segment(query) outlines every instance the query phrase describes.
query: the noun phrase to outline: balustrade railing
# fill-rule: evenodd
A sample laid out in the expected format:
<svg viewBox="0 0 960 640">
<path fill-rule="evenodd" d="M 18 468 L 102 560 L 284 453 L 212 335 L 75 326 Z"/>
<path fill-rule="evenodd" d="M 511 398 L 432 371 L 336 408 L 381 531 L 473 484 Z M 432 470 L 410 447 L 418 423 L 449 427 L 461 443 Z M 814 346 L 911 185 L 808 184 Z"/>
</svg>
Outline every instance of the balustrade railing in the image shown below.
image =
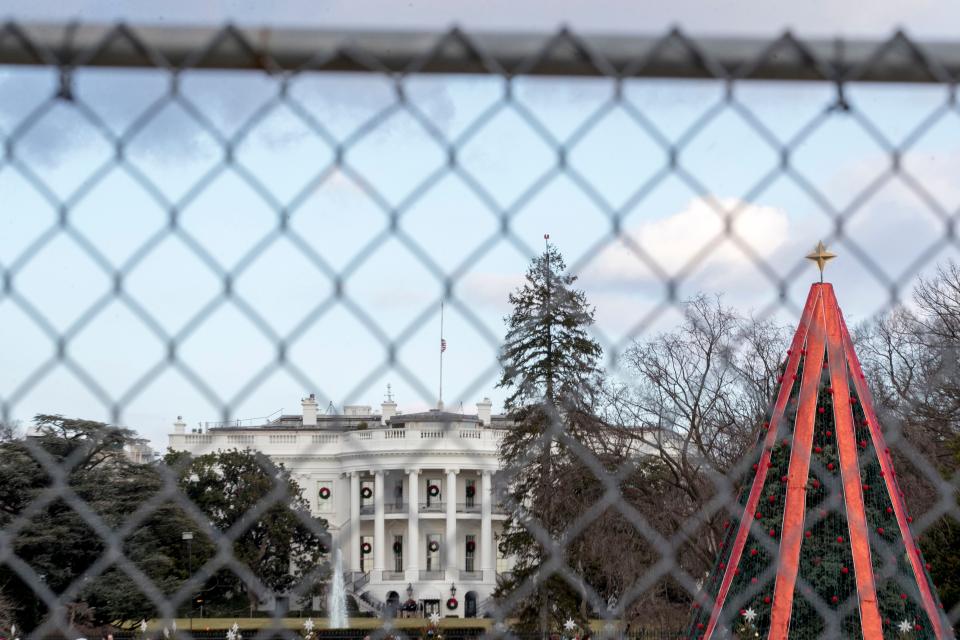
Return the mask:
<svg viewBox="0 0 960 640">
<path fill-rule="evenodd" d="M 249 429 L 244 433 L 229 433 L 229 427 L 221 427 L 216 430 L 204 433 L 171 434 L 171 444 L 179 437 L 181 445 L 195 446 L 264 448 L 268 446 L 303 446 L 306 453 L 313 449 L 322 448 L 327 449 L 332 446 L 348 446 L 355 442 L 355 446 L 370 447 L 373 443 L 391 441 L 395 446 L 416 447 L 416 442 L 424 440 L 449 440 L 451 447 L 460 442 L 471 448 L 476 446 L 494 448 L 505 432 L 501 430 L 485 429 L 463 429 L 425 428 L 421 429 L 407 428 L 379 428 L 341 433 L 319 433 L 299 434 L 293 429 L 287 433 L 251 433 Z"/>
<path fill-rule="evenodd" d="M 444 571 L 442 570 L 420 570 L 419 573 L 420 580 L 441 580 L 445 578 Z"/>
</svg>

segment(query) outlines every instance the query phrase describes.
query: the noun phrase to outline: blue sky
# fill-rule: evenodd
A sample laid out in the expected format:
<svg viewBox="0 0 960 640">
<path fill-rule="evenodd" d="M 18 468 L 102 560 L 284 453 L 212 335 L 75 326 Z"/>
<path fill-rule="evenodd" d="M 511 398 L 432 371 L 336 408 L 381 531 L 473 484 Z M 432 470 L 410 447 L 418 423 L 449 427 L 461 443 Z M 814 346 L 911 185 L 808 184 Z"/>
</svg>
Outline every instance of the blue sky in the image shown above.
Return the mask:
<svg viewBox="0 0 960 640">
<path fill-rule="evenodd" d="M 723 107 L 679 157 L 698 187 L 669 174 L 641 200 L 623 210 L 622 229 L 658 266 L 652 270 L 611 234 L 610 211 L 620 211 L 635 190 L 662 169 L 666 154 L 621 105 L 610 106 L 612 83 L 595 79 L 518 79 L 513 94 L 561 144 L 594 112 L 604 114 L 568 155 L 569 166 L 596 189 L 603 202 L 593 200 L 570 174 L 555 170 L 554 150 L 509 106 L 471 138 L 460 138 L 473 120 L 502 97 L 503 81 L 498 78 L 438 76 L 412 78 L 405 84 L 410 103 L 447 141 L 459 141 L 458 163 L 498 206 L 508 206 L 536 179 L 545 181 L 511 221 L 509 240 L 500 235 L 500 219 L 459 174 L 441 171 L 446 154 L 410 112 L 396 106 L 391 86 L 381 78 L 348 74 L 302 76 L 290 85 L 294 104 L 273 104 L 277 81 L 257 73 L 184 73 L 182 93 L 225 138 L 262 106 L 269 110 L 237 148 L 236 160 L 271 193 L 265 200 L 233 167 L 221 171 L 181 210 L 177 235 L 165 230 L 166 211 L 128 172 L 115 167 L 70 207 L 71 234 L 56 234 L 28 261 L 23 254 L 57 219 L 50 200 L 69 197 L 113 152 L 101 134 L 72 106 L 58 102 L 17 140 L 16 157 L 40 176 L 51 192 L 45 197 L 16 166 L 0 165 L 0 269 L 14 269 L 14 286 L 23 299 L 0 298 L 0 396 L 14 419 L 42 411 L 109 419 L 112 404 L 121 403 L 120 419 L 160 444 L 177 414 L 194 423 L 218 418 L 223 408 L 242 418 L 299 410 L 299 397 L 311 391 L 335 402 L 378 405 L 389 382 L 403 410 L 416 410 L 435 402 L 441 273 L 457 273 L 446 315 L 445 401 L 469 411 L 484 394 L 499 402 L 495 353 L 509 290 L 518 284 L 545 232 L 561 248 L 597 310 L 597 336 L 606 348 L 625 344 L 640 322 L 645 336 L 676 324 L 677 308 L 664 307 L 663 273 L 681 277 L 679 296 L 719 291 L 730 304 L 792 321 L 815 274 L 801 258 L 819 238 L 829 239 L 834 226 L 816 199 L 785 174 L 750 193 L 780 159 L 735 108 Z M 621 29 L 632 5 L 611 2 L 592 12 L 570 2 L 539 13 L 524 4 L 507 21 L 494 2 L 479 5 L 415 3 L 371 13 L 372 3 L 275 4 L 209 3 L 198 14 L 172 2 L 161 13 L 145 4 L 65 3 L 91 22 L 125 16 L 133 21 L 287 23 L 301 15 L 321 25 L 428 27 L 460 22 L 480 28 L 548 28 L 563 19 L 588 31 Z M 949 246 L 927 255 L 946 227 L 908 183 L 896 176 L 866 200 L 847 224 L 830 273 L 850 322 L 865 320 L 890 302 L 889 281 L 904 283 L 957 252 Z M 937 122 L 904 153 L 902 167 L 951 215 L 960 201 L 950 167 L 956 166 L 960 126 L 957 110 L 943 112 L 947 92 L 939 87 L 863 85 L 849 88 L 848 101 L 896 146 L 932 113 Z M 834 111 L 791 155 L 791 165 L 835 207 L 843 207 L 890 168 L 890 157 L 854 117 Z M 168 104 L 127 145 L 126 159 L 173 203 L 221 161 L 221 147 L 180 105 Z M 166 76 L 148 71 L 79 70 L 75 80 L 78 99 L 118 135 L 168 89 Z M 671 143 L 722 99 L 723 86 L 707 81 L 635 81 L 625 86 L 625 99 Z M 735 97 L 780 141 L 786 141 L 834 102 L 835 88 L 820 84 L 759 83 L 737 85 Z M 713 33 L 776 32 L 785 21 L 809 33 L 828 33 L 807 4 L 773 20 L 744 3 L 726 3 L 724 17 L 693 3 L 675 3 L 672 13 L 651 4 L 643 32 L 676 22 Z M 918 3 L 905 15 L 882 3 L 866 17 L 841 2 L 820 7 L 837 34 L 887 33 L 896 22 L 934 38 L 953 9 L 939 3 Z M 0 68 L 0 135 L 5 136 L 54 93 L 57 77 L 47 69 Z M 25 394 L 17 392 L 26 378 L 54 356 L 54 344 L 23 308 L 36 309 L 53 333 L 67 332 L 100 298 L 109 301 L 67 343 L 70 366 L 51 367 Z M 723 221 L 702 196 L 742 210 L 732 227 L 740 239 L 780 277 L 791 277 L 787 305 L 749 257 L 723 234 Z M 378 113 L 377 126 L 348 147 L 345 170 L 333 170 L 330 140 L 343 141 Z M 149 321 L 111 295 L 111 270 L 124 269 L 124 289 Z M 157 333 L 179 339 L 179 356 L 191 373 L 163 364 L 166 346 Z M 55 19 L 45 7 L 14 2 L 10 14 L 23 19 Z M 237 302 L 218 303 L 223 272 L 234 271 Z M 290 370 L 273 367 L 275 339 L 288 339 Z M 420 194 L 399 216 L 399 234 L 390 234 L 387 210 L 405 203 L 413 191 Z M 343 286 L 349 303 L 333 300 L 334 274 L 350 269 Z M 290 208 L 288 233 L 277 233 L 276 204 Z M 385 342 L 399 341 L 394 369 L 385 365 Z M 858 247 L 884 271 L 880 279 L 856 256 Z M 322 137 L 303 123 L 299 109 L 324 127 Z M 96 261 L 82 248 L 86 242 L 100 253 Z M 204 322 L 183 333 L 205 308 Z M 377 190 L 373 196 L 358 183 L 358 176 Z"/>
</svg>

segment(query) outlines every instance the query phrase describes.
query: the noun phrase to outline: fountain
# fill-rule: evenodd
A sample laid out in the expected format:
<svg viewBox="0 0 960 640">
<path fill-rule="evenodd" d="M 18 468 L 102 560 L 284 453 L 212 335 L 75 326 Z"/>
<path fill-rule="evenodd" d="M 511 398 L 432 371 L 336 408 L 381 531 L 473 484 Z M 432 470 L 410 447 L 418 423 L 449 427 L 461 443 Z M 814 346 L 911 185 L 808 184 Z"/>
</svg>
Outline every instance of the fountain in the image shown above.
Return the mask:
<svg viewBox="0 0 960 640">
<path fill-rule="evenodd" d="M 337 628 L 349 628 L 349 623 L 347 614 L 346 593 L 342 565 L 342 556 L 340 548 L 335 548 L 335 564 L 330 586 L 330 590 L 328 598 L 328 612 L 329 620 L 328 627 L 332 629 Z"/>
</svg>

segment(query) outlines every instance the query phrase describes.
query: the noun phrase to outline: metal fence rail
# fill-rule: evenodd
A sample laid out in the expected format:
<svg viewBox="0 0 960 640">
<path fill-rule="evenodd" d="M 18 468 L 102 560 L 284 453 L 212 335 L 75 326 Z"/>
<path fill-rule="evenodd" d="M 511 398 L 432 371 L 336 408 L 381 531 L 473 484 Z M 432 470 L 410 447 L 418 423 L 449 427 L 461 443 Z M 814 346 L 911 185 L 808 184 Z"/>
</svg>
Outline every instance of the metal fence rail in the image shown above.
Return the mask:
<svg viewBox="0 0 960 640">
<path fill-rule="evenodd" d="M 955 82 L 960 76 L 960 45 L 954 42 L 917 42 L 901 31 L 884 40 L 804 39 L 787 32 L 771 39 L 693 37 L 678 29 L 662 36 L 607 36 L 579 34 L 567 29 L 551 35 L 523 33 L 468 33 L 458 28 L 441 35 L 433 32 L 354 32 L 236 27 L 215 28 L 167 26 L 70 24 L 64 25 L 6 23 L 0 43 L 0 64 L 78 66 L 195 68 L 282 71 L 366 71 L 396 73 L 415 73 L 646 77 L 653 78 L 716 78 L 774 80 L 834 80 L 872 82 Z"/>
<path fill-rule="evenodd" d="M 491 354 L 466 386 L 465 396 L 482 389 L 499 369 L 500 337 L 455 290 L 472 268 L 503 245 L 531 257 L 537 253 L 515 227 L 554 179 L 563 178 L 596 212 L 603 233 L 569 268 L 575 274 L 616 241 L 653 275 L 656 302 L 618 337 L 597 334 L 611 362 L 680 302 L 682 284 L 726 241 L 740 251 L 769 294 L 760 315 L 798 310 L 789 288 L 807 275 L 801 255 L 784 267 L 758 252 L 736 229 L 737 218 L 779 180 L 804 197 L 809 216 L 825 222 L 825 239 L 838 242 L 888 307 L 907 300 L 918 275 L 955 250 L 959 202 L 951 200 L 950 182 L 904 160 L 931 151 L 920 144 L 932 137 L 944 142 L 948 159 L 960 143 L 936 129 L 959 116 L 955 86 L 960 78 L 960 42 L 921 43 L 900 32 L 883 41 L 807 40 L 788 34 L 767 39 L 696 38 L 677 30 L 660 36 L 585 36 L 567 28 L 554 34 L 395 33 L 114 25 L 33 25 L 9 21 L 0 30 L 0 81 L 38 70 L 56 74 L 47 97 L 20 110 L 17 92 L 0 90 L 1 141 L 0 179 L 12 175 L 39 203 L 7 211 L 0 191 L 0 214 L 21 220 L 48 209 L 56 214 L 33 236 L 7 239 L 15 248 L 0 256 L 0 301 L 27 319 L 24 324 L 53 344 L 53 352 L 0 387 L 0 418 L 14 420 L 33 391 L 58 367 L 66 368 L 118 424 L 130 419 L 126 412 L 161 375 L 174 371 L 226 421 L 236 421 L 238 406 L 279 371 L 306 389 L 316 389 L 313 373 L 290 357 L 291 349 L 337 304 L 372 335 L 383 356 L 345 385 L 352 400 L 389 368 L 423 399 L 433 398 L 433 389 L 397 356 L 444 301 L 465 319 Z M 52 484 L 35 506 L 14 515 L 0 537 L 0 565 L 8 565 L 54 613 L 31 637 L 77 636 L 63 610 L 67 598 L 115 562 L 140 580 L 144 575 L 123 556 L 123 534 L 102 522 L 65 483 L 69 471 L 35 451 Z M 48 589 L 42 576 L 13 554 L 14 539 L 34 514 L 60 498 L 109 546 L 103 561 L 79 574 L 64 597 Z M 625 231 L 630 213 L 669 180 L 676 181 L 722 222 L 721 229 L 669 270 Z M 440 292 L 434 304 L 399 329 L 386 328 L 375 310 L 356 300 L 350 283 L 386 240 L 397 241 Z M 333 179 L 347 180 L 385 224 L 353 257 L 337 265 L 291 222 L 314 191 Z M 278 240 L 288 241 L 308 272 L 320 274 L 330 286 L 298 321 L 279 328 L 236 284 Z M 130 290 L 129 276 L 167 239 L 177 239 L 195 265 L 197 280 L 212 278 L 214 293 L 177 328 L 170 328 Z M 453 176 L 476 204 L 471 215 L 490 220 L 493 228 L 451 268 L 402 225 L 443 179 Z M 269 224 L 228 264 L 183 222 L 186 214 L 227 174 L 270 213 Z M 894 182 L 937 227 L 936 236 L 892 272 L 851 231 L 877 194 Z M 270 355 L 234 389 L 224 390 L 183 353 L 184 346 L 229 301 Z M 73 348 L 85 331 L 108 323 L 100 313 L 115 303 L 140 322 L 158 347 L 148 367 L 119 388 L 107 384 Z M 81 230 L 76 213 L 116 170 L 144 196 L 140 207 L 159 210 L 160 223 L 116 260 L 105 245 Z M 52 310 L 32 297 L 43 285 L 25 276 L 34 260 L 63 237 L 95 266 L 76 277 L 106 280 L 106 286 L 67 322 L 51 320 Z M 507 112 L 550 159 L 543 168 L 520 177 L 507 197 L 464 158 L 466 149 Z M 316 164 L 292 187 L 280 189 L 243 155 L 243 145 L 280 108 L 296 123 L 298 139 L 311 140 Z M 301 78 L 344 72 L 383 79 L 390 91 L 371 99 L 383 101 L 345 131 L 337 131 L 293 88 Z M 799 155 L 840 118 L 883 162 L 840 200 Z M 421 174 L 388 186 L 354 151 L 398 113 L 410 121 L 440 160 Z M 766 156 L 743 156 L 752 174 L 733 200 L 719 196 L 691 150 L 721 118 L 731 114 Z M 630 175 L 620 194 L 571 158 L 613 112 L 624 118 L 620 131 L 642 136 L 653 167 Z M 165 150 L 138 151 L 141 135 L 174 106 L 213 150 L 209 164 L 172 186 L 141 153 L 164 157 Z M 662 557 L 638 583 L 640 592 L 669 577 L 692 599 L 697 580 L 675 561 L 701 521 L 737 504 L 730 484 L 716 480 L 719 494 L 669 537 L 658 536 L 635 510 L 622 509 L 625 517 Z M 253 100 L 231 129 L 220 125 L 182 87 L 183 76 L 197 70 L 230 71 L 272 81 L 267 100 Z M 455 134 L 445 130 L 410 96 L 409 87 L 425 74 L 449 83 L 490 78 L 501 80 L 492 102 L 470 115 Z M 606 95 L 559 134 L 536 108 L 517 99 L 516 84 L 534 75 L 563 83 L 585 78 L 605 83 Z M 77 75 L 91 70 L 124 73 L 121 69 L 157 72 L 165 78 L 162 90 L 118 124 L 77 85 Z M 710 81 L 720 88 L 689 120 L 669 131 L 628 95 L 628 84 L 665 81 Z M 31 145 L 38 127 L 63 109 L 74 119 L 50 136 L 70 138 L 71 126 L 92 130 L 104 151 L 65 180 Z M 757 113 L 742 87 L 798 83 L 827 87 L 827 98 L 784 134 Z M 925 113 L 890 133 L 849 92 L 869 84 L 900 92 L 941 90 Z M 924 474 L 936 495 L 930 515 L 917 524 L 924 530 L 945 513 L 960 518 L 956 494 L 960 477 L 940 478 L 925 455 L 895 436 L 890 444 Z M 172 595 L 144 583 L 145 595 L 170 619 L 203 581 L 197 572 Z M 172 474 L 136 515 L 141 520 L 167 500 L 179 504 L 200 524 L 204 517 L 177 488 Z M 267 592 L 241 563 L 224 551 L 215 561 Z M 515 600 L 495 610 L 492 635 L 505 636 Z M 256 637 L 301 637 L 283 628 L 279 614 Z M 224 549 L 238 532 L 211 534 Z M 553 571 L 572 583 L 574 571 L 562 564 Z M 227 207 L 225 194 L 218 191 L 213 207 Z M 306 454 L 330 444 L 315 439 Z M 11 322 L 0 334 L 25 331 Z M 380 441 L 356 438 L 358 449 Z M 960 622 L 960 604 L 947 614 Z M 374 635 L 403 633 L 388 627 Z M 274 491 L 267 502 L 284 498 Z"/>
</svg>

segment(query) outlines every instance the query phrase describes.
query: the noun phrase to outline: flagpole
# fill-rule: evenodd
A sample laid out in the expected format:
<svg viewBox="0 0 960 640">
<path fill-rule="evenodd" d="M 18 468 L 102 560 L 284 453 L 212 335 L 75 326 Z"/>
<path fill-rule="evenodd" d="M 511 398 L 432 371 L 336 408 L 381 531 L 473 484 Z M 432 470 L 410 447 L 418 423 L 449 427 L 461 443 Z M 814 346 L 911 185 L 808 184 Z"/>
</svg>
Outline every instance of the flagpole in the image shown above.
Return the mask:
<svg viewBox="0 0 960 640">
<path fill-rule="evenodd" d="M 443 410 L 442 391 L 443 361 L 443 355 L 444 351 L 443 344 L 443 326 L 444 306 L 444 302 L 442 299 L 441 304 L 440 340 L 439 382 L 439 392 L 438 409 Z"/>
</svg>

